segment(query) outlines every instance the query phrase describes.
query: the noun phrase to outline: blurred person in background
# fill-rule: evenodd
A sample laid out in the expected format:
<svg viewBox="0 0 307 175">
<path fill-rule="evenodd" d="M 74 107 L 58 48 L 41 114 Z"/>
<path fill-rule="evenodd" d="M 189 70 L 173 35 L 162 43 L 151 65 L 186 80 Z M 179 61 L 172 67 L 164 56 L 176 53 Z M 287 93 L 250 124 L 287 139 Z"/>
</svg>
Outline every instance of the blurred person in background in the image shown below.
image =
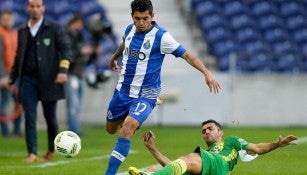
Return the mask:
<svg viewBox="0 0 307 175">
<path fill-rule="evenodd" d="M 97 90 L 99 88 L 99 84 L 108 81 L 111 75 L 111 71 L 109 66 L 109 62 L 112 54 L 116 51 L 117 47 L 117 39 L 113 32 L 112 25 L 110 21 L 106 17 L 100 13 L 96 13 L 91 15 L 87 20 L 86 27 L 89 35 L 89 39 L 93 50 L 86 65 L 85 76 L 86 82 L 89 87 Z"/>
<path fill-rule="evenodd" d="M 8 81 L 9 74 L 13 65 L 16 53 L 17 47 L 17 32 L 13 28 L 15 20 L 14 21 L 14 16 L 13 12 L 9 10 L 6 10 L 1 13 L 0 18 L 0 36 L 2 36 L 3 44 L 3 51 L 1 55 L 0 54 L 0 59 L 3 65 L 3 70 L 1 67 L 0 74 L 0 83 L 2 86 L 0 84 L 0 114 L 3 118 L 8 115 L 8 107 L 11 97 L 14 97 L 15 94 L 11 91 L 7 85 Z M 21 129 L 21 117 L 20 113 L 13 122 L 13 131 L 12 136 L 22 136 Z M 9 136 L 10 134 L 8 123 L 8 121 L 0 121 L 2 134 L 5 137 Z"/>
<path fill-rule="evenodd" d="M 153 20 L 154 16 L 152 4 L 150 0 L 135 0 L 131 2 L 131 15 L 133 23 L 128 25 L 124 33 L 123 40 L 116 51 L 112 56 L 110 62 L 110 66 L 113 71 L 120 71 L 120 76 L 112 98 L 109 104 L 106 119 L 106 129 L 109 134 L 114 134 L 119 130 L 119 136 L 109 159 L 108 167 L 105 174 L 108 175 L 115 175 L 118 169 L 129 153 L 131 142 L 131 138 L 139 127 L 143 124 L 157 104 L 157 100 L 161 90 L 161 83 L 160 74 L 164 58 L 166 54 L 171 54 L 177 57 L 181 57 L 190 65 L 201 72 L 207 85 L 211 93 L 219 93 L 220 87 L 218 82 L 202 62 L 202 61 L 187 50 L 173 38 L 171 34 L 161 27 Z M 122 65 L 120 70 L 116 60 L 122 57 Z"/>
<path fill-rule="evenodd" d="M 43 157 L 43 160 L 51 160 L 54 155 L 54 140 L 58 132 L 58 124 L 56 114 L 57 101 L 65 97 L 64 84 L 67 79 L 67 74 L 69 67 L 71 56 L 71 50 L 67 32 L 60 24 L 52 22 L 44 17 L 45 7 L 43 0 L 28 0 L 27 5 L 27 11 L 29 15 L 29 20 L 18 29 L 18 46 L 14 64 L 10 74 L 9 83 L 12 86 L 18 79 L 20 88 L 20 99 L 23 106 L 25 117 L 25 128 L 26 144 L 28 155 L 25 161 L 28 162 L 34 162 L 39 160 L 38 155 L 37 126 L 36 128 L 38 102 L 41 102 L 44 116 L 47 125 L 48 149 L 46 153 Z"/>
<path fill-rule="evenodd" d="M 65 84 L 67 115 L 67 120 L 68 130 L 72 131 L 79 135 L 81 131 L 80 126 L 80 114 L 82 106 L 83 98 L 83 89 L 84 83 L 83 79 L 84 73 L 84 68 L 89 56 L 92 52 L 92 48 L 88 46 L 85 46 L 84 36 L 83 36 L 82 32 L 84 25 L 82 17 L 78 15 L 76 15 L 69 21 L 68 26 L 68 35 L 71 43 L 72 51 L 72 57 L 70 67 L 69 69 L 67 82 Z"/>
</svg>

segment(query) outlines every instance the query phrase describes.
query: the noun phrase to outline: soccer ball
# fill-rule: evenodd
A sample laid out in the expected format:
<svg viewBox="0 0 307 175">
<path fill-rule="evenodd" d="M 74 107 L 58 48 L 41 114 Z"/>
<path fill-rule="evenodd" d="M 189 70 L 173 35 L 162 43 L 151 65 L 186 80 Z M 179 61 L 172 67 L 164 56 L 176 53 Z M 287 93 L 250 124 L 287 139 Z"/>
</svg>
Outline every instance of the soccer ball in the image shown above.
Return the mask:
<svg viewBox="0 0 307 175">
<path fill-rule="evenodd" d="M 67 158 L 69 158 L 73 157 L 77 155 L 81 149 L 81 140 L 77 134 L 71 131 L 61 131 L 56 137 L 54 141 L 54 144 L 56 152 L 61 155 Z"/>
</svg>

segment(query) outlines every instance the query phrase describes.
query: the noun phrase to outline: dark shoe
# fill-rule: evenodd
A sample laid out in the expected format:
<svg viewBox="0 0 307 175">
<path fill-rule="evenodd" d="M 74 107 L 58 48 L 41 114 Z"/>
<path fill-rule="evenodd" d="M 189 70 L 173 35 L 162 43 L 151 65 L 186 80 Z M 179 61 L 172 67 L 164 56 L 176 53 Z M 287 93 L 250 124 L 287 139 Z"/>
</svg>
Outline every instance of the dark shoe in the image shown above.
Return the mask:
<svg viewBox="0 0 307 175">
<path fill-rule="evenodd" d="M 33 162 L 37 162 L 39 159 L 37 155 L 33 153 L 30 153 L 26 159 L 25 158 L 25 162 L 29 162 L 29 163 Z"/>
<path fill-rule="evenodd" d="M 43 156 L 43 160 L 48 161 L 52 160 L 54 156 L 54 152 L 49 151 Z"/>
</svg>

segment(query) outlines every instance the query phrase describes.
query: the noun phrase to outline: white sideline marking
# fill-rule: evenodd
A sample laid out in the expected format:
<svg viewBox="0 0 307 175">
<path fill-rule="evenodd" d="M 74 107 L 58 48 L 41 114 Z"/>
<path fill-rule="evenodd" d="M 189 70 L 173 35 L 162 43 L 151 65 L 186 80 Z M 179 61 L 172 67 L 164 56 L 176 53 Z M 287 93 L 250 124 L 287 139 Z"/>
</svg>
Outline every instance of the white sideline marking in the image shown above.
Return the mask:
<svg viewBox="0 0 307 175">
<path fill-rule="evenodd" d="M 305 137 L 300 137 L 295 141 L 294 142 L 294 143 L 299 144 L 306 143 L 307 141 L 307 136 L 303 136 Z"/>
<path fill-rule="evenodd" d="M 70 163 L 78 162 L 82 161 L 86 161 L 101 160 L 105 159 L 109 157 L 109 153 L 108 155 L 99 156 L 88 158 L 83 159 L 79 159 L 63 160 L 51 162 L 41 163 L 43 164 L 30 166 L 28 167 L 35 168 L 44 168 L 54 166 Z"/>
<path fill-rule="evenodd" d="M 77 162 L 83 161 L 87 161 L 100 160 L 107 159 L 109 157 L 109 153 L 108 155 L 99 156 L 87 158 L 82 159 L 78 159 L 66 158 L 71 160 L 62 160 L 50 162 L 42 163 L 38 165 L 26 166 L 27 165 L 23 166 L 5 166 L 5 168 L 9 168 L 13 169 L 22 167 L 31 168 L 44 168 L 54 166 L 65 164 Z"/>
<path fill-rule="evenodd" d="M 107 155 L 93 157 L 81 159 L 79 159 L 67 158 L 70 160 L 61 160 L 52 162 L 48 162 L 37 165 L 29 166 L 26 167 L 37 168 L 44 168 L 53 166 L 57 166 L 59 165 L 71 163 L 84 161 L 88 161 L 101 160 L 109 158 L 110 154 L 105 154 Z M 137 154 L 138 152 L 139 151 L 131 150 L 130 149 L 130 154 Z"/>
</svg>

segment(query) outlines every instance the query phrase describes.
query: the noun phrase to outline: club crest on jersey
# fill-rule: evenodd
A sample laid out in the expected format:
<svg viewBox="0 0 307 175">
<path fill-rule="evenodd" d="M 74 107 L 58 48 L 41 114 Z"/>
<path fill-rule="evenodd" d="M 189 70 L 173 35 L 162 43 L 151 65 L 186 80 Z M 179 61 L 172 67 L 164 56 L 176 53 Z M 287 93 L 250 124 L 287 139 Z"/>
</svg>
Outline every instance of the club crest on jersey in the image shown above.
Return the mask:
<svg viewBox="0 0 307 175">
<path fill-rule="evenodd" d="M 150 44 L 150 40 L 148 40 L 143 44 L 143 48 L 147 50 L 150 49 L 151 45 Z"/>
<path fill-rule="evenodd" d="M 111 111 L 108 111 L 107 114 L 107 118 L 109 119 L 113 119 L 113 116 Z"/>
</svg>

